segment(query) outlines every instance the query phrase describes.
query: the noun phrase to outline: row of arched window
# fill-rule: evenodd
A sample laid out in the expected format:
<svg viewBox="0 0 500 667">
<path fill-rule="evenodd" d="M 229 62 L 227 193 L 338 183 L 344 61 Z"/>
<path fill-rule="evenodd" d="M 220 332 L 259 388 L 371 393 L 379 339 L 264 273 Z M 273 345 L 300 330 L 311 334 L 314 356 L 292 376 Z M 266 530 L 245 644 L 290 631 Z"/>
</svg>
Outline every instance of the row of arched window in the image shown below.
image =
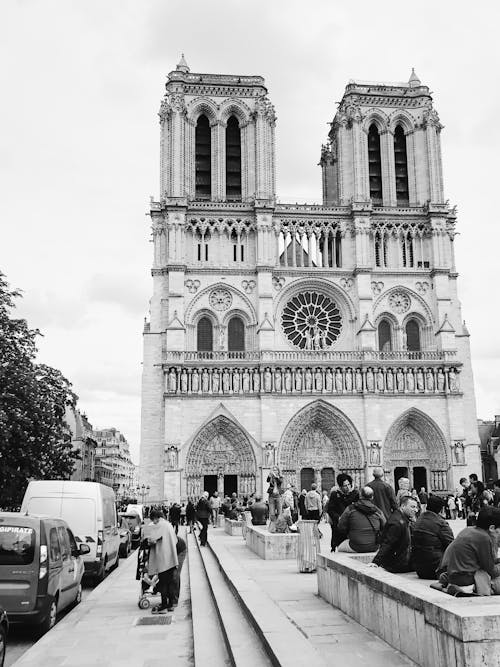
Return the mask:
<svg viewBox="0 0 500 667">
<path fill-rule="evenodd" d="M 228 333 L 227 350 L 231 352 L 236 352 L 245 351 L 245 328 L 242 318 L 235 316 L 229 320 L 228 327 Z M 214 346 L 213 323 L 209 317 L 204 316 L 198 321 L 197 328 L 197 350 L 205 352 L 214 350 Z"/>
<path fill-rule="evenodd" d="M 209 121 L 206 115 L 202 114 L 197 121 L 195 133 L 195 193 L 196 199 L 210 199 L 212 188 L 212 159 L 211 130 Z M 225 151 L 226 200 L 241 200 L 241 135 L 238 119 L 232 115 L 228 120 L 225 132 Z"/>
<path fill-rule="evenodd" d="M 370 125 L 368 133 L 368 152 L 369 174 L 370 197 L 375 205 L 381 205 L 383 201 L 383 186 L 380 135 L 377 125 L 374 123 Z M 406 138 L 404 130 L 401 125 L 397 125 L 394 132 L 394 153 L 396 196 L 397 206 L 404 206 L 409 204 L 408 169 Z"/>
<path fill-rule="evenodd" d="M 418 321 L 414 319 L 409 319 L 405 326 L 405 346 L 408 351 L 413 352 L 421 351 L 421 341 L 420 326 Z M 378 325 L 378 347 L 381 352 L 388 352 L 393 350 L 393 328 L 391 322 L 383 318 Z"/>
</svg>

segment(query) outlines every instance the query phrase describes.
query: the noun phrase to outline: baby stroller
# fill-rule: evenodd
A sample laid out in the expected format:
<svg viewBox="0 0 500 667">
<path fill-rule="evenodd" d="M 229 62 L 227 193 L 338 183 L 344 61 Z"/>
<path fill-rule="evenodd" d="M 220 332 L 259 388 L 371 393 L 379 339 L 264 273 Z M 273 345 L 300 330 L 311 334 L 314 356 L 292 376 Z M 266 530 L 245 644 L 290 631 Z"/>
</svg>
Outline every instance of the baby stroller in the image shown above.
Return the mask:
<svg viewBox="0 0 500 667">
<path fill-rule="evenodd" d="M 142 540 L 138 550 L 138 561 L 136 579 L 140 581 L 140 595 L 138 601 L 138 605 L 140 609 L 149 609 L 153 604 L 160 603 L 161 599 L 158 587 L 158 575 L 149 576 L 148 571 L 149 547 L 146 540 Z"/>
</svg>

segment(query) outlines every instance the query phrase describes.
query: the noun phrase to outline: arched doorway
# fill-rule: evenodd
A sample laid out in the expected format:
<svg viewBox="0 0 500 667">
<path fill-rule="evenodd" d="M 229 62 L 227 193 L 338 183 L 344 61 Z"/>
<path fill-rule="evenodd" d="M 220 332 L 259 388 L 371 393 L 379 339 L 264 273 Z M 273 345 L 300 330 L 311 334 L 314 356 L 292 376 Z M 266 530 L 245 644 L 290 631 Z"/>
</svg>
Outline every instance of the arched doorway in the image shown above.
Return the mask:
<svg viewBox="0 0 500 667">
<path fill-rule="evenodd" d="M 220 415 L 201 428 L 191 443 L 186 459 L 186 470 L 187 496 L 199 497 L 204 490 L 210 491 L 216 488 L 221 495 L 235 492 L 240 496 L 247 496 L 256 491 L 256 461 L 252 446 L 248 437 L 241 428 L 227 417 Z"/>
<path fill-rule="evenodd" d="M 360 436 L 352 423 L 341 411 L 322 400 L 318 400 L 299 411 L 290 421 L 284 431 L 279 447 L 278 458 L 280 467 L 287 482 L 308 489 L 302 484 L 303 476 L 300 472 L 306 469 L 312 469 L 314 476 L 313 480 L 317 485 L 319 490 L 323 488 L 329 491 L 333 483 L 335 471 L 349 473 L 358 487 L 365 482 L 365 463 Z"/>
<path fill-rule="evenodd" d="M 431 491 L 444 491 L 448 489 L 448 481 L 447 477 L 448 461 L 446 443 L 443 435 L 439 428 L 432 419 L 419 410 L 412 408 L 401 415 L 390 428 L 386 437 L 384 448 L 384 466 L 388 479 L 394 480 L 396 490 L 399 477 L 408 477 L 410 481 L 410 486 L 418 491 L 423 487 Z"/>
</svg>

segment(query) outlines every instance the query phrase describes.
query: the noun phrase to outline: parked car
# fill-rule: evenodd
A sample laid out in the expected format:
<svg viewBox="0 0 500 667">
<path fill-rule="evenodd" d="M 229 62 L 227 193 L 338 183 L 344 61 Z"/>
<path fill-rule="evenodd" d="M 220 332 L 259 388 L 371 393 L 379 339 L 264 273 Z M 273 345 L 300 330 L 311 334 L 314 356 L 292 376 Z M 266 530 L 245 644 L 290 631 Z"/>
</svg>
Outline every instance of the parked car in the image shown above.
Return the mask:
<svg viewBox="0 0 500 667">
<path fill-rule="evenodd" d="M 0 586 L 2 603 L 8 615 L 10 623 L 23 623 L 37 625 L 40 635 L 51 629 L 55 624 L 58 613 L 71 605 L 77 604 L 81 601 L 82 591 L 81 583 L 84 572 L 84 564 L 82 556 L 89 553 L 90 549 L 85 543 L 78 546 L 73 535 L 66 522 L 63 519 L 17 513 L 3 512 L 0 515 Z"/>
<path fill-rule="evenodd" d="M 58 480 L 30 481 L 25 493 L 20 512 L 36 513 L 59 517 L 65 520 L 73 532 L 78 543 L 87 543 L 91 550 L 84 559 L 86 574 L 93 576 L 97 583 L 103 580 L 107 572 L 119 564 L 119 552 L 120 538 L 118 533 L 115 494 L 112 488 L 98 483 Z"/>
<path fill-rule="evenodd" d="M 7 614 L 4 608 L 0 604 L 0 667 L 3 667 L 5 659 L 7 643 L 7 639 L 8 631 L 9 624 Z"/>
<path fill-rule="evenodd" d="M 119 522 L 118 530 L 120 538 L 119 555 L 125 558 L 130 554 L 132 546 L 132 533 L 130 529 L 127 521 L 125 517 L 119 513 L 118 518 L 118 524 Z"/>
<path fill-rule="evenodd" d="M 140 515 L 133 511 L 129 511 L 120 514 L 126 519 L 128 525 L 131 532 L 131 545 L 133 549 L 137 548 L 139 546 L 141 539 L 141 520 Z"/>
</svg>

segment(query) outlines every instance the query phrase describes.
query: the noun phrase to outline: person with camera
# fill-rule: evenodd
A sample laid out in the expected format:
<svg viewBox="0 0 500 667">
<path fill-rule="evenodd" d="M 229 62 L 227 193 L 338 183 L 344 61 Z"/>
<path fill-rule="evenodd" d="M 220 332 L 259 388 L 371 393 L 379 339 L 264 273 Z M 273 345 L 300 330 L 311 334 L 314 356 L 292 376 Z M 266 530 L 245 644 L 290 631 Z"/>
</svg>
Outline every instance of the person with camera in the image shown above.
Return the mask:
<svg viewBox="0 0 500 667">
<path fill-rule="evenodd" d="M 267 478 L 269 486 L 267 490 L 269 498 L 268 500 L 269 504 L 270 531 L 275 525 L 276 519 L 282 512 L 282 496 L 284 492 L 283 483 L 283 478 L 278 467 L 274 466 L 271 470 Z"/>
</svg>

